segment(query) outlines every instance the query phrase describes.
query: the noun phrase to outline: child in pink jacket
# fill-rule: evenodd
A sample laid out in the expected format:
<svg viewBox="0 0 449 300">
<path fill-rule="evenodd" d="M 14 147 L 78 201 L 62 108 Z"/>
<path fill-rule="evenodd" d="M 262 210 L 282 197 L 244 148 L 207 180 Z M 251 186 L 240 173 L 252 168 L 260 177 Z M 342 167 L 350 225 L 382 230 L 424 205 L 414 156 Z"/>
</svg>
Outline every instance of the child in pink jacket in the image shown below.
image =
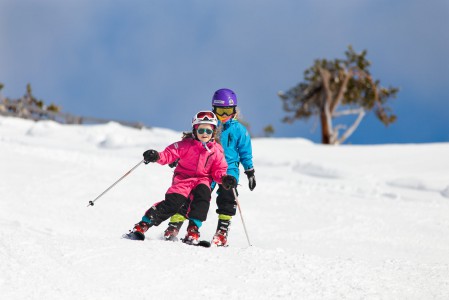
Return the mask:
<svg viewBox="0 0 449 300">
<path fill-rule="evenodd" d="M 140 222 L 136 224 L 132 231 L 123 237 L 135 240 L 144 240 L 146 231 L 153 226 L 157 226 L 177 212 L 187 200 L 187 216 L 189 224 L 184 242 L 190 244 L 198 244 L 200 235 L 199 228 L 206 219 L 210 204 L 211 194 L 210 184 L 214 181 L 229 189 L 236 187 L 238 181 L 232 176 L 226 174 L 227 166 L 222 146 L 214 141 L 214 136 L 217 125 L 217 119 L 214 113 L 210 111 L 200 111 L 194 117 L 192 123 L 192 132 L 185 135 L 182 140 L 170 145 L 160 153 L 155 150 L 148 150 L 143 153 L 145 163 L 156 162 L 162 165 L 171 163 L 178 159 L 178 164 L 174 172 L 172 184 L 166 193 L 164 200 L 155 204 L 145 213 Z"/>
</svg>

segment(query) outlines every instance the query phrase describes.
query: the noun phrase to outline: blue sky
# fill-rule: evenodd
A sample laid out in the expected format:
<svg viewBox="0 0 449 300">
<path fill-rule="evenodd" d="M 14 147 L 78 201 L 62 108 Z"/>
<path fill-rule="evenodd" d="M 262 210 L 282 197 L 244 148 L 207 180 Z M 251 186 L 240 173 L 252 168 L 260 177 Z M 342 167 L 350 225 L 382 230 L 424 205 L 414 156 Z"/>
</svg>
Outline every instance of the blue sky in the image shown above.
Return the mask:
<svg viewBox="0 0 449 300">
<path fill-rule="evenodd" d="M 226 87 L 235 90 L 245 120 L 250 124 L 253 135 L 262 135 L 264 126 L 273 125 L 276 137 L 303 137 L 320 142 L 320 127 L 315 119 L 287 124 L 280 122 L 285 113 L 276 92 L 290 88 L 303 80 L 303 72 L 318 58 L 341 58 L 350 43 L 356 51 L 368 50 L 368 59 L 372 62 L 371 73 L 385 86 L 395 86 L 401 89 L 392 106 L 399 120 L 386 128 L 370 112 L 348 142 L 356 144 L 448 142 L 449 136 L 449 0 L 341 0 L 268 0 L 262 1 L 236 0 L 156 1 L 130 0 L 126 1 L 48 0 L 36 1 L 0 0 L 0 82 L 4 83 L 3 96 L 15 98 L 24 94 L 26 84 L 30 82 L 37 97 L 61 106 L 66 113 L 131 121 L 140 121 L 150 126 L 165 127 L 180 131 L 189 129 L 191 117 L 198 110 L 210 108 L 210 99 L 216 89 Z"/>
</svg>

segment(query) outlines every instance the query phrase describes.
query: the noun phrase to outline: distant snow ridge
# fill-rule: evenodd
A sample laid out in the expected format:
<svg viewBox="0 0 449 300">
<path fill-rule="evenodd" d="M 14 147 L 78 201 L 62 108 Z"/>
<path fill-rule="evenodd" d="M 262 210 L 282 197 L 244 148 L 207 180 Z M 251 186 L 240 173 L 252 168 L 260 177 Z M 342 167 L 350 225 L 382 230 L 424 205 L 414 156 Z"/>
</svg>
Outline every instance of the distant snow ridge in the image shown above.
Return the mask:
<svg viewBox="0 0 449 300">
<path fill-rule="evenodd" d="M 298 163 L 292 167 L 294 171 L 305 175 L 317 177 L 335 179 L 343 177 L 343 173 L 338 170 L 326 167 L 323 166 L 318 164 L 312 163 Z"/>
<path fill-rule="evenodd" d="M 439 193 L 444 197 L 449 198 L 449 186 L 442 190 L 436 187 L 432 187 L 428 184 L 424 183 L 422 180 L 411 178 L 399 178 L 397 179 L 392 180 L 385 182 L 389 185 L 393 187 L 405 188 L 406 189 L 418 190 L 426 192 L 435 192 Z"/>
<path fill-rule="evenodd" d="M 39 121 L 41 122 L 30 123 L 33 125 L 27 130 L 26 135 L 31 136 L 37 137 L 48 136 L 55 132 L 57 130 L 61 130 L 61 125 L 53 121 Z"/>
<path fill-rule="evenodd" d="M 121 148 L 130 147 L 131 144 L 132 146 L 132 139 L 124 136 L 120 136 L 116 134 L 107 134 L 104 138 L 99 144 L 100 147 L 107 148 Z"/>
<path fill-rule="evenodd" d="M 449 184 L 445 189 L 441 191 L 441 195 L 444 197 L 449 198 Z"/>
<path fill-rule="evenodd" d="M 397 178 L 399 179 L 394 179 L 386 182 L 388 185 L 396 187 L 412 189 L 419 190 L 429 190 L 425 183 L 418 179 L 410 178 Z"/>
</svg>

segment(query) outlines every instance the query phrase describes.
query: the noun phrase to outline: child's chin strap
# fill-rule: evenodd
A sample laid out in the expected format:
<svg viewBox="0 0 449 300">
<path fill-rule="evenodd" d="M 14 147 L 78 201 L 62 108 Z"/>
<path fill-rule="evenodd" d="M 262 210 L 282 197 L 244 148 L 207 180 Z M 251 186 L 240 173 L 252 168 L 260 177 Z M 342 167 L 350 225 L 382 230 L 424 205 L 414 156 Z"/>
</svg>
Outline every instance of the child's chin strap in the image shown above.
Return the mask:
<svg viewBox="0 0 449 300">
<path fill-rule="evenodd" d="M 208 147 L 206 142 L 202 142 L 202 144 L 207 151 L 210 152 L 212 151 L 208 148 Z"/>
</svg>

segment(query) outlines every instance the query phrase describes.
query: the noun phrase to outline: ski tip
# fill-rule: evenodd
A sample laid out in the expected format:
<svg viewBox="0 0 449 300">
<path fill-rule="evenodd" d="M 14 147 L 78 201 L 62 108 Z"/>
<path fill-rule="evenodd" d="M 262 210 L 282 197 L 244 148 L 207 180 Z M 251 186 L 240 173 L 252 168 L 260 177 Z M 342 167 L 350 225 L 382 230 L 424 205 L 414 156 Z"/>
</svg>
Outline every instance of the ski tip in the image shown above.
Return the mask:
<svg viewBox="0 0 449 300">
<path fill-rule="evenodd" d="M 205 240 L 201 240 L 200 242 L 199 240 L 198 246 L 206 247 L 207 248 L 211 247 L 211 243 L 210 242 Z"/>
<path fill-rule="evenodd" d="M 131 233 L 124 234 L 122 235 L 122 239 L 126 239 L 133 240 L 143 241 L 145 240 L 145 236 L 143 234 L 134 232 L 129 232 Z"/>
<path fill-rule="evenodd" d="M 186 241 L 185 239 L 181 238 L 181 241 L 185 244 L 193 246 L 198 246 L 207 248 L 211 247 L 211 243 L 209 241 L 203 240 L 198 241 L 198 243 L 196 244 L 191 243 Z"/>
</svg>

